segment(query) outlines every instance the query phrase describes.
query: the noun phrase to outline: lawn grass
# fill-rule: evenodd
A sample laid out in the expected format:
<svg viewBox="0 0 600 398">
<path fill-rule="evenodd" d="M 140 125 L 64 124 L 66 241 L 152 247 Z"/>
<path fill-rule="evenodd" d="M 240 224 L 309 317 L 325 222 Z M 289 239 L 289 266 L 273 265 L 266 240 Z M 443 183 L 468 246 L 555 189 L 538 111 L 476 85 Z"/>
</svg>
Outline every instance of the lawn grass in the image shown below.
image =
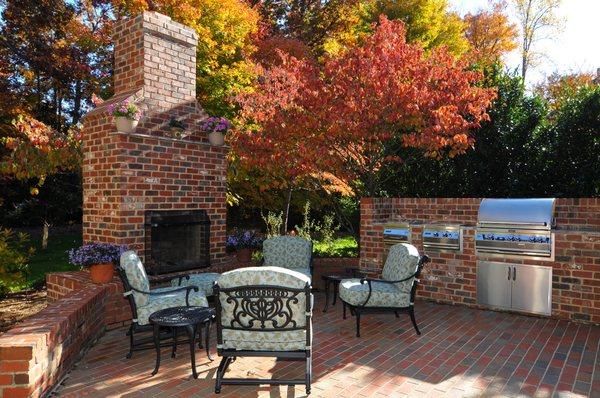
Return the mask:
<svg viewBox="0 0 600 398">
<path fill-rule="evenodd" d="M 336 238 L 332 243 L 320 242 L 313 242 L 313 250 L 315 257 L 358 257 L 358 245 L 355 238 L 351 236 Z"/>
<path fill-rule="evenodd" d="M 68 233 L 64 234 L 50 235 L 47 250 L 41 248 L 39 240 L 31 240 L 35 248 L 35 253 L 30 260 L 25 282 L 10 286 L 11 291 L 18 291 L 26 289 L 42 287 L 46 273 L 53 272 L 68 271 L 77 269 L 80 267 L 69 264 L 66 251 L 74 247 L 79 247 L 82 243 L 82 237 L 80 233 Z"/>
</svg>

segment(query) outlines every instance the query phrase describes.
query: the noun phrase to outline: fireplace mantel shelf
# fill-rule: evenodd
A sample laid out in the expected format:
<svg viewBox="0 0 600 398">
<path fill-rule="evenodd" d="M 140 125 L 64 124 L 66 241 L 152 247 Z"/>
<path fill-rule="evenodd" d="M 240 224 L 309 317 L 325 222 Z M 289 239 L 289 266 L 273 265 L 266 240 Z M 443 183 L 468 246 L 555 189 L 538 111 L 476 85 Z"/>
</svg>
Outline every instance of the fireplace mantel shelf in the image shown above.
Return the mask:
<svg viewBox="0 0 600 398">
<path fill-rule="evenodd" d="M 164 141 L 177 142 L 193 144 L 205 146 L 213 148 L 220 148 L 226 150 L 230 149 L 230 145 L 216 146 L 211 144 L 207 142 L 185 139 L 181 139 L 169 137 L 153 135 L 149 134 L 133 133 L 127 133 L 116 131 L 112 131 L 109 135 L 124 135 L 134 137 L 144 138 L 151 139 L 156 139 Z"/>
</svg>

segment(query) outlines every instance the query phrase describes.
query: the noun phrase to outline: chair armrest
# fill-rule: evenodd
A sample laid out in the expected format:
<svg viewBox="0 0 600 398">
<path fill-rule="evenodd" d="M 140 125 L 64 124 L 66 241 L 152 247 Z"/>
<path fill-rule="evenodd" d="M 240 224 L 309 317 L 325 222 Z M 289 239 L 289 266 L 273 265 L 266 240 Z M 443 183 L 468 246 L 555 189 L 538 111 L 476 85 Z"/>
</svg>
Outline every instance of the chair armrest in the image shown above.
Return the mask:
<svg viewBox="0 0 600 398">
<path fill-rule="evenodd" d="M 362 271 L 359 268 L 355 267 L 347 267 L 346 266 L 345 271 L 347 274 L 351 274 L 353 278 L 355 278 L 363 276 L 367 273 Z"/>
<path fill-rule="evenodd" d="M 184 286 L 180 287 L 177 287 L 170 290 L 162 291 L 145 291 L 137 289 L 131 286 L 131 290 L 136 292 L 142 294 L 153 296 L 167 295 L 175 292 L 186 291 L 187 295 L 192 290 L 196 292 L 198 291 L 198 287 L 196 286 Z"/>
<path fill-rule="evenodd" d="M 416 277 L 418 275 L 419 271 L 418 271 L 405 278 L 404 279 L 391 281 L 382 279 L 372 278 L 361 278 L 361 283 L 370 282 L 379 282 L 391 284 L 397 283 L 404 282 L 411 279 Z"/>
</svg>

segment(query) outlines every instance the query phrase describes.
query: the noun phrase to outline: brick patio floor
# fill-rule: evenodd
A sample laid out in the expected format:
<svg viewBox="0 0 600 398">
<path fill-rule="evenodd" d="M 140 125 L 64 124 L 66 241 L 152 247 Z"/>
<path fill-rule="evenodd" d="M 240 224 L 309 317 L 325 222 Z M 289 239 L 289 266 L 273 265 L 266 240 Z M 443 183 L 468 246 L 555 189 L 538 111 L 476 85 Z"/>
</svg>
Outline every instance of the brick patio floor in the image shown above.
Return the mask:
<svg viewBox="0 0 600 398">
<path fill-rule="evenodd" d="M 313 387 L 311 397 L 442 397 L 487 397 L 516 396 L 559 397 L 582 396 L 600 397 L 600 327 L 581 325 L 568 322 L 423 302 L 416 303 L 416 313 L 423 335 L 416 336 L 405 313 L 398 320 L 392 315 L 365 316 L 362 325 L 362 338 L 355 338 L 354 317 L 343 321 L 339 302 L 325 314 L 321 312 L 324 297 L 317 293 L 314 327 Z M 213 397 L 214 379 L 219 360 L 208 361 L 203 350 L 196 350 L 198 381 L 191 378 L 187 345 L 179 346 L 177 359 L 171 359 L 169 350 L 164 348 L 160 372 L 152 378 L 155 355 L 153 351 L 136 352 L 131 360 L 124 359 L 128 344 L 123 330 L 109 331 L 87 354 L 57 391 L 60 397 L 96 397 L 115 396 L 138 397 Z M 240 358 L 230 366 L 228 377 L 297 377 L 303 375 L 303 363 L 278 361 L 268 358 Z M 234 397 L 300 397 L 305 395 L 303 386 L 256 387 L 224 386 L 219 396 Z M 214 331 L 210 341 L 216 358 Z"/>
</svg>

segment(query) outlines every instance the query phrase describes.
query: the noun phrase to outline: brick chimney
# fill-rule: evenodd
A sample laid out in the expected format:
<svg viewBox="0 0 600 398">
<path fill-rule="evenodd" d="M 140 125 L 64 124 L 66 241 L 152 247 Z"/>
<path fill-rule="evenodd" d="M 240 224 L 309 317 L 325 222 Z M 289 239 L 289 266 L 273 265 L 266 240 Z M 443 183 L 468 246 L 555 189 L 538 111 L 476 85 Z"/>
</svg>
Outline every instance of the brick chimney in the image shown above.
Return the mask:
<svg viewBox="0 0 600 398">
<path fill-rule="evenodd" d="M 83 187 L 84 191 L 83 216 L 83 233 L 85 242 L 108 242 L 128 245 L 137 250 L 142 257 L 147 253 L 150 240 L 145 224 L 146 212 L 205 210 L 210 220 L 210 260 L 212 264 L 219 263 L 225 255 L 226 179 L 226 147 L 211 146 L 197 125 L 206 115 L 196 101 L 196 53 L 197 37 L 194 30 L 156 12 L 145 12 L 137 17 L 117 22 L 114 33 L 115 60 L 114 75 L 115 96 L 87 114 L 83 120 Z M 117 132 L 112 118 L 107 112 L 108 105 L 127 98 L 134 99 L 143 110 L 143 116 L 137 128 L 131 133 Z M 189 136 L 183 139 L 173 136 L 168 125 L 170 118 L 176 118 L 184 123 Z"/>
<path fill-rule="evenodd" d="M 143 89 L 143 95 L 152 110 L 167 110 L 177 105 L 194 103 L 196 99 L 196 57 L 197 35 L 193 29 L 173 21 L 167 16 L 154 12 L 145 12 L 132 19 L 124 20 L 116 24 L 113 39 L 115 47 L 114 82 L 115 95 Z"/>
</svg>

